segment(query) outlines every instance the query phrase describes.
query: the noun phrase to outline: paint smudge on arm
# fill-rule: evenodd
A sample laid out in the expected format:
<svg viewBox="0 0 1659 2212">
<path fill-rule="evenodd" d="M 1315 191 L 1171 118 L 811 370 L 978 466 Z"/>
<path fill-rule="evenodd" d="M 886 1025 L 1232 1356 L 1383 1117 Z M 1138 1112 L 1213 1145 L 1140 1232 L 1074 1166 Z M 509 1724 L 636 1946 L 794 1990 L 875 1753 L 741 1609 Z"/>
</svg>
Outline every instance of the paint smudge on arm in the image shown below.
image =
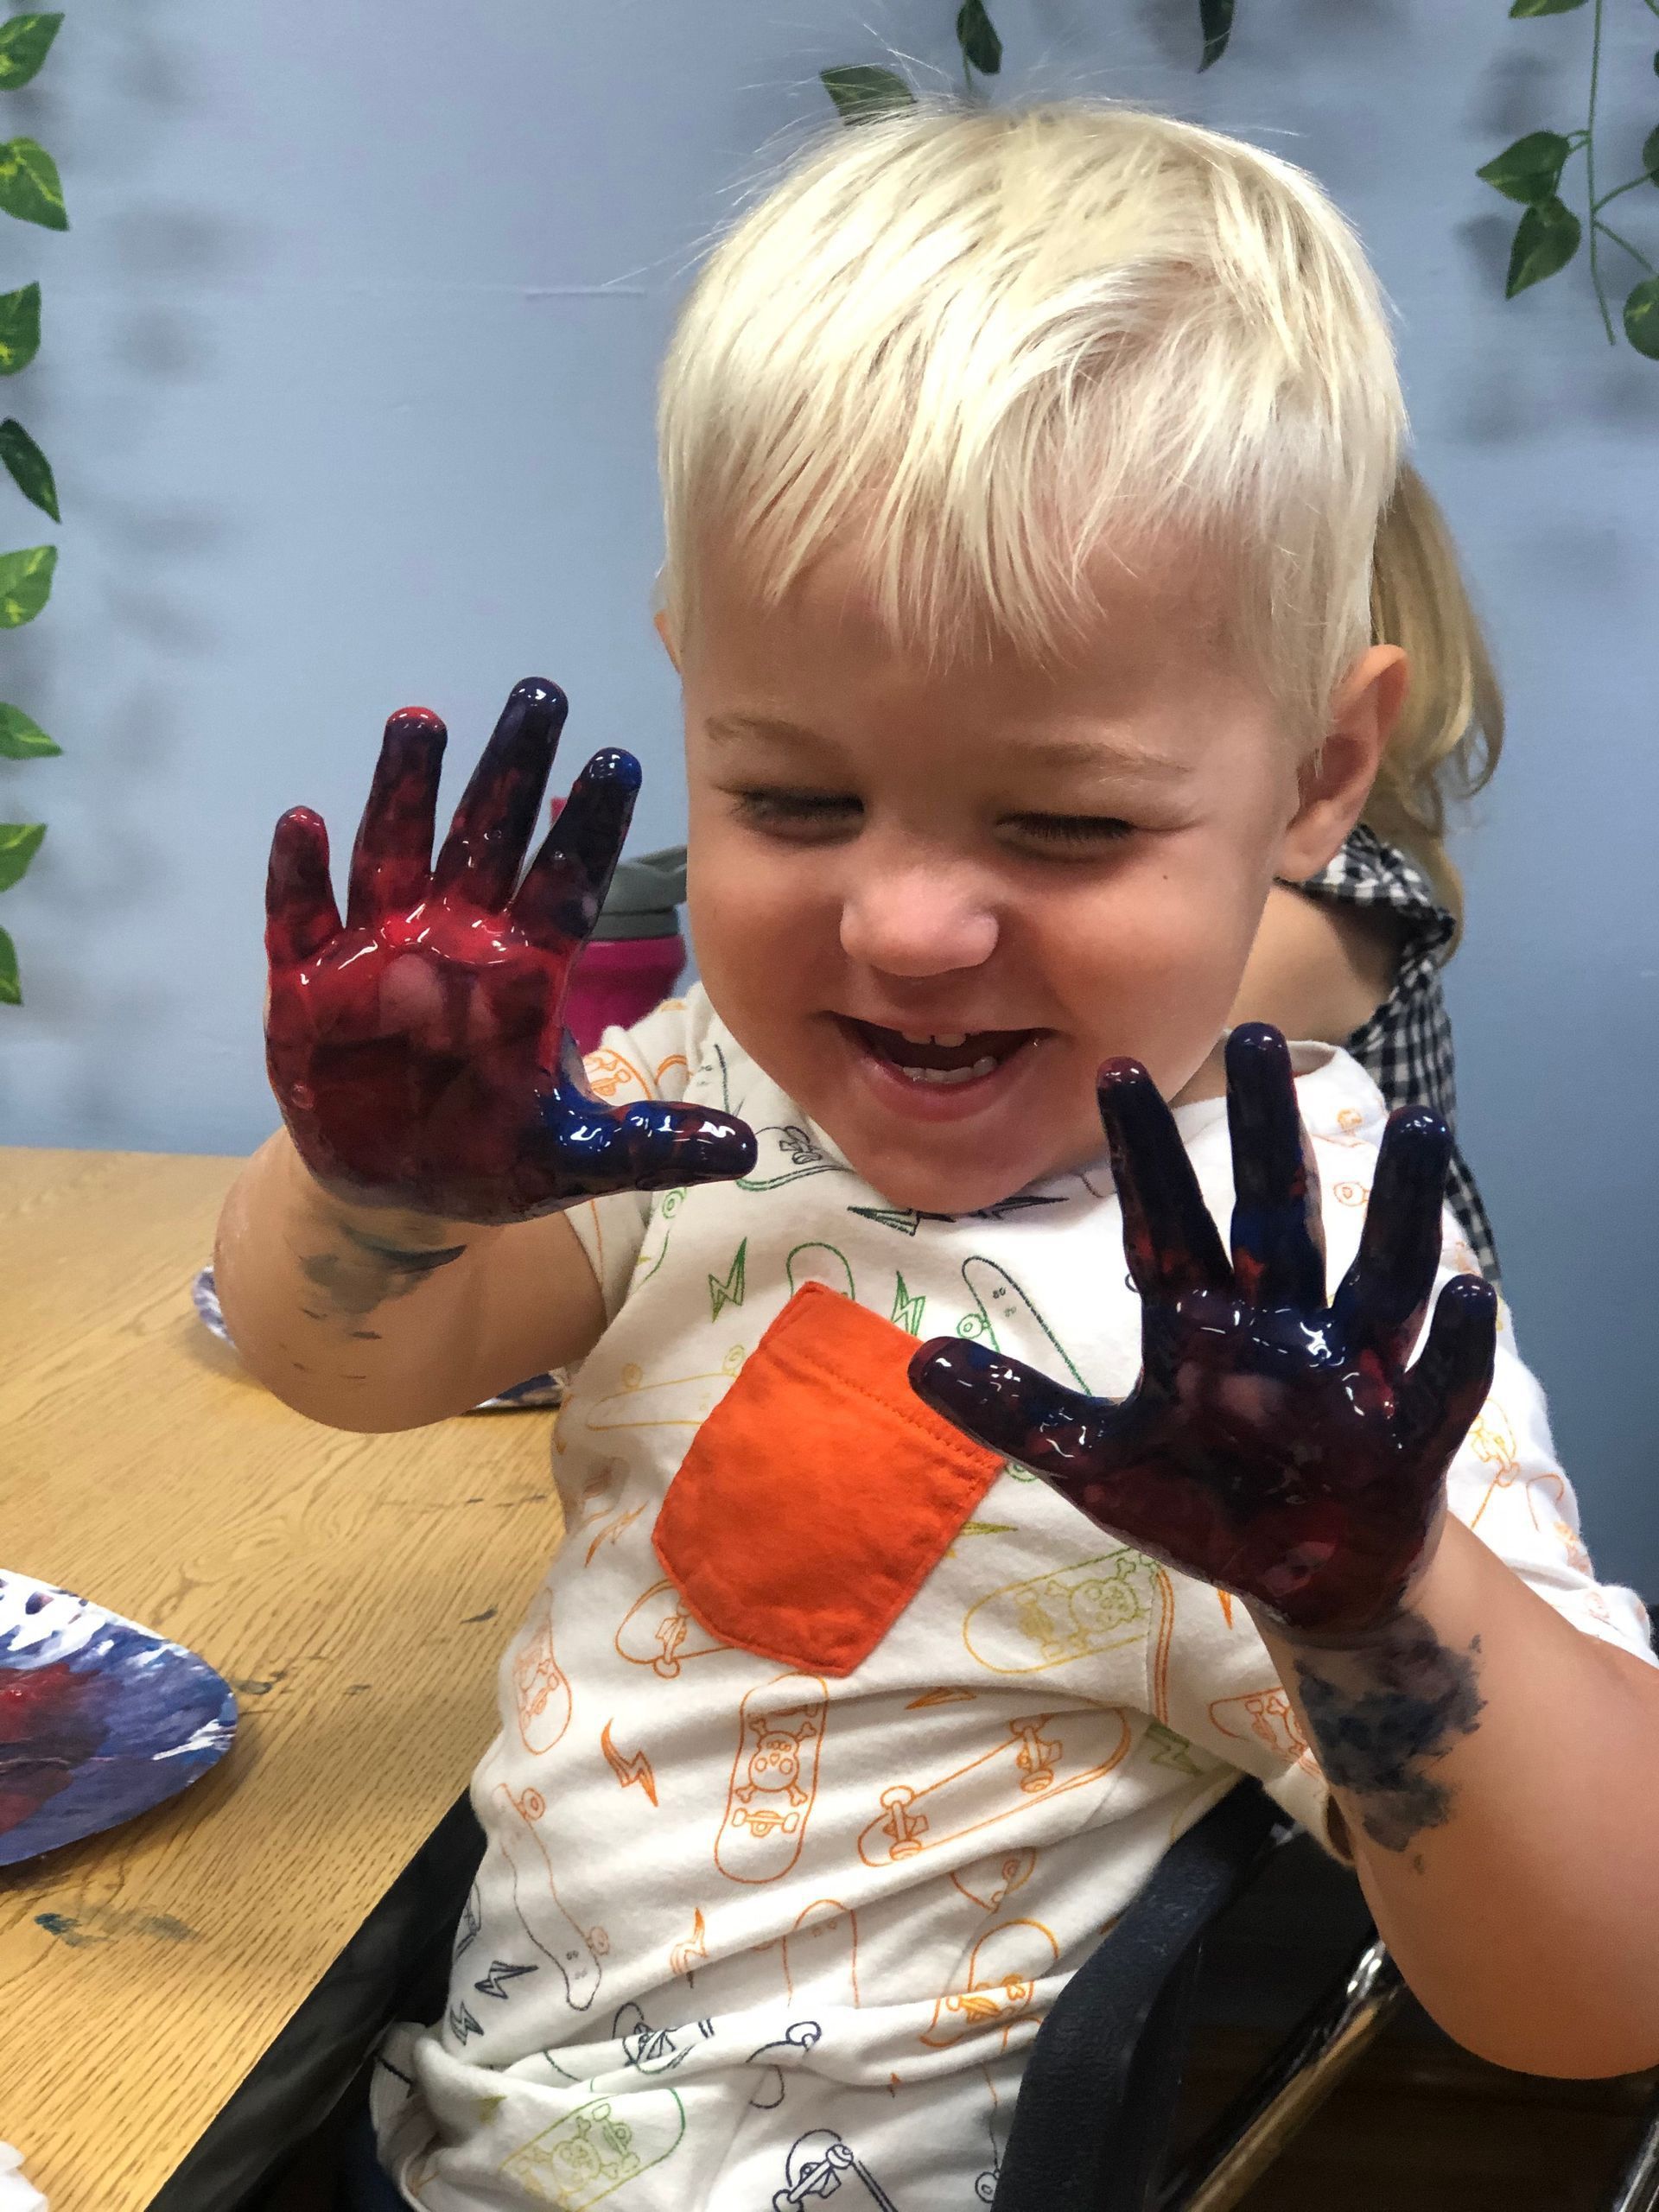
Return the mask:
<svg viewBox="0 0 1659 2212">
<path fill-rule="evenodd" d="M 301 1273 L 329 1301 L 327 1313 L 302 1308 L 310 1318 L 360 1319 L 391 1301 L 407 1296 L 465 1255 L 467 1243 L 420 1242 L 418 1218 L 412 1218 L 396 1236 L 364 1230 L 337 1212 L 332 1223 L 334 1233 L 323 1248 L 300 1255 Z M 373 1339 L 379 1332 L 353 1330 L 353 1338 Z M 432 1222 L 432 1230 L 446 1226 Z"/>
<path fill-rule="evenodd" d="M 1435 1770 L 1459 1741 L 1476 1732 L 1484 1702 L 1478 1690 L 1478 1637 L 1462 1653 L 1447 1647 L 1425 1618 L 1409 1611 L 1365 1644 L 1343 1649 L 1295 1650 L 1296 1691 L 1319 1764 L 1329 1783 L 1349 1796 L 1366 1834 L 1382 1849 L 1403 1854 L 1426 1829 L 1443 1827 L 1452 1816 L 1454 1792 Z"/>
</svg>

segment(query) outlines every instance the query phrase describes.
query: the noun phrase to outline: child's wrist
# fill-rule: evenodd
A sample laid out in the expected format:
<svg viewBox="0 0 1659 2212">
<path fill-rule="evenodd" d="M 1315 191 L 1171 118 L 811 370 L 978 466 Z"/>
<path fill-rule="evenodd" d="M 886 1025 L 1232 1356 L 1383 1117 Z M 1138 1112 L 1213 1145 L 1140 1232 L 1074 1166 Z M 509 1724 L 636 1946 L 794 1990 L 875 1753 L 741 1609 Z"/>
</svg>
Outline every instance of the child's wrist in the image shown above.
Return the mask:
<svg viewBox="0 0 1659 2212">
<path fill-rule="evenodd" d="M 1367 1603 L 1357 1605 L 1351 1616 L 1323 1619 L 1317 1626 L 1288 1621 L 1256 1601 L 1245 1599 L 1246 1609 L 1269 1648 L 1362 1659 L 1370 1653 L 1379 1659 L 1396 1645 L 1404 1624 L 1421 1618 L 1419 1606 L 1440 1552 L 1446 1522 L 1444 1510 L 1405 1580 Z"/>
<path fill-rule="evenodd" d="M 494 1228 L 413 1208 L 402 1195 L 390 1195 L 381 1203 L 366 1194 L 346 1196 L 315 1175 L 289 1137 L 286 1143 L 286 1176 L 292 1201 L 303 1219 L 328 1236 L 341 1237 L 353 1245 L 392 1253 L 421 1255 L 470 1244 L 499 1233 Z"/>
</svg>

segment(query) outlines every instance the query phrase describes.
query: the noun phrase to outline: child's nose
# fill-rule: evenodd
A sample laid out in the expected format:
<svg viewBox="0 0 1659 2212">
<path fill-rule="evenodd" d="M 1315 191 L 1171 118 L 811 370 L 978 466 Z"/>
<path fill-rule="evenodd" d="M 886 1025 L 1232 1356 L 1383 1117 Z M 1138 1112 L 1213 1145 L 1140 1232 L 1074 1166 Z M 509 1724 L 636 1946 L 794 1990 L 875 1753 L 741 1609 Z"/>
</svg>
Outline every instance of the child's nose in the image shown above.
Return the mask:
<svg viewBox="0 0 1659 2212">
<path fill-rule="evenodd" d="M 937 867 L 920 864 L 872 869 L 850 888 L 842 908 L 841 940 L 843 951 L 853 962 L 896 976 L 921 977 L 982 966 L 995 950 L 999 933 L 996 913 L 979 887 Z"/>
</svg>

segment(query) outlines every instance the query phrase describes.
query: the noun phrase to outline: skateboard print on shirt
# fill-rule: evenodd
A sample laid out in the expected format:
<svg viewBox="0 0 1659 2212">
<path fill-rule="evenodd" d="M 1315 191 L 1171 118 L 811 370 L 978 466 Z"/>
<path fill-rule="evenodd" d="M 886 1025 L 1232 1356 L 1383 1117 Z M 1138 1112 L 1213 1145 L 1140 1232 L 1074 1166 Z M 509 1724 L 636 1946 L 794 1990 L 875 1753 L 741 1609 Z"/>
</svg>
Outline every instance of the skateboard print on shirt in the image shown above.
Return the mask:
<svg viewBox="0 0 1659 2212">
<path fill-rule="evenodd" d="M 747 1692 L 738 1714 L 738 1739 L 725 1812 L 715 1847 L 715 1866 L 731 1880 L 758 1885 L 776 1880 L 790 1871 L 800 1855 L 817 1792 L 820 1748 L 828 1708 L 828 1687 L 820 1676 L 791 1673 Z"/>
</svg>

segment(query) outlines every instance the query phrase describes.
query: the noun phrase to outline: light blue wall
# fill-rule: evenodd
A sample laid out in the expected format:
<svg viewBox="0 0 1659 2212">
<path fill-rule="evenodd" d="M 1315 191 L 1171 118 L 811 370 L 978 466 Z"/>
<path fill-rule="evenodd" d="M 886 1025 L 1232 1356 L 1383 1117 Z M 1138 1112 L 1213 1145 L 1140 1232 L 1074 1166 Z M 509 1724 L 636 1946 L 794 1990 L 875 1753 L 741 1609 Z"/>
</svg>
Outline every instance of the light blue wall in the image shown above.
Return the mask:
<svg viewBox="0 0 1659 2212">
<path fill-rule="evenodd" d="M 492 0 L 296 9 L 265 0 L 73 0 L 41 86 L 10 110 L 60 156 L 76 227 L 66 239 L 0 225 L 0 286 L 44 277 L 48 334 L 39 367 L 1 397 L 35 428 L 57 462 L 67 518 L 60 588 L 38 626 L 0 642 L 0 694 L 29 706 L 68 748 L 64 761 L 4 772 L 5 813 L 50 819 L 43 859 L 0 912 L 22 944 L 29 1006 L 0 1016 L 0 1134 L 21 1142 L 214 1150 L 250 1147 L 272 1122 L 258 1052 L 259 903 L 264 845 L 276 811 L 302 797 L 347 837 L 385 712 L 413 697 L 444 711 L 466 755 L 518 674 L 556 673 L 575 699 L 572 750 L 621 741 L 647 762 L 641 841 L 670 840 L 682 822 L 673 687 L 646 626 L 657 543 L 648 417 L 654 359 L 697 245 L 760 157 L 823 115 L 817 68 L 898 47 L 949 74 L 954 0 L 823 0 L 780 10 L 743 0 Z M 1254 136 L 1312 166 L 1358 221 L 1396 304 L 1421 459 L 1457 524 L 1495 631 L 1513 702 L 1512 748 L 1467 851 L 1472 925 L 1453 975 L 1469 1149 L 1490 1192 L 1527 1348 L 1543 1372 L 1604 1560 L 1659 1593 L 1659 1524 L 1649 1499 L 1659 1298 L 1650 1265 L 1659 1013 L 1652 621 L 1659 543 L 1659 369 L 1599 340 L 1582 270 L 1505 307 L 1506 210 L 1471 170 L 1520 130 L 1581 117 L 1588 13 L 1516 25 L 1502 8 L 1422 0 L 1240 0 L 1234 52 L 1202 80 L 1192 73 L 1197 0 L 997 0 L 1014 90 L 1084 88 L 1147 99 Z M 1624 168 L 1659 107 L 1649 59 L 1659 29 L 1639 0 L 1611 0 L 1607 81 Z M 1659 247 L 1659 195 L 1621 202 L 1630 227 Z M 5 511 L 11 544 L 34 539 L 21 501 Z"/>
</svg>

